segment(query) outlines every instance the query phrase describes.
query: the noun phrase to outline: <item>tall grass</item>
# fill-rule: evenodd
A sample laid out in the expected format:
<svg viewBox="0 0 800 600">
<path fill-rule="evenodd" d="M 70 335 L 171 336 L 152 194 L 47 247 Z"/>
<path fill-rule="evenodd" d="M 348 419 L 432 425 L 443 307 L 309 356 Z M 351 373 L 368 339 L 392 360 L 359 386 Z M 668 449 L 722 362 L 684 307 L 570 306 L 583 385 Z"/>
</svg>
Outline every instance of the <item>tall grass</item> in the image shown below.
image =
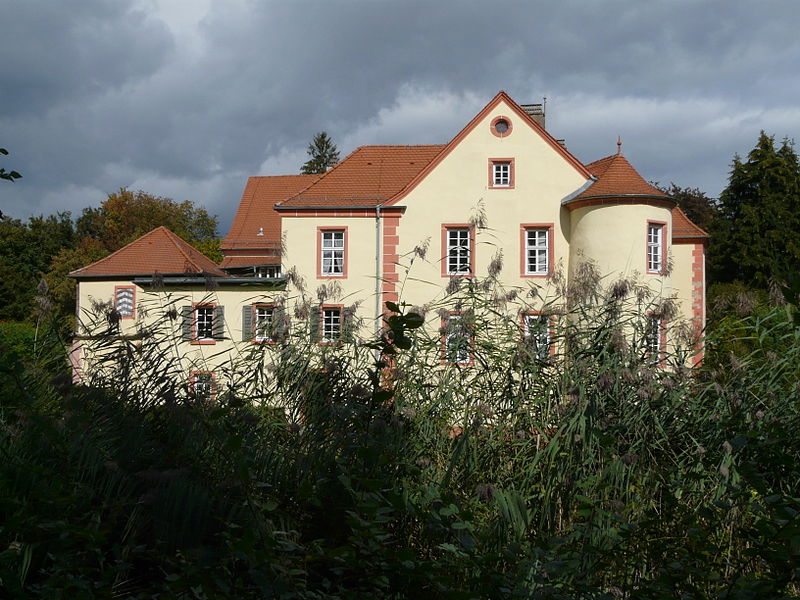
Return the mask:
<svg viewBox="0 0 800 600">
<path fill-rule="evenodd" d="M 244 598 L 707 598 L 797 597 L 800 550 L 799 332 L 795 309 L 784 306 L 765 317 L 745 319 L 705 343 L 715 353 L 710 367 L 691 373 L 685 366 L 689 347 L 671 346 L 663 368 L 648 357 L 643 316 L 654 301 L 633 282 L 618 282 L 605 290 L 590 270 L 578 285 L 536 298 L 504 291 L 491 281 L 466 283 L 429 307 L 398 306 L 381 339 L 320 346 L 295 323 L 277 346 L 257 347 L 230 362 L 214 400 L 192 397 L 168 337 L 176 317 L 166 304 L 162 319 L 138 340 L 120 340 L 112 328 L 96 342 L 95 362 L 88 385 L 72 387 L 55 358 L 24 363 L 5 353 L 0 364 L 2 392 L 0 443 L 0 580 L 15 597 Z M 552 315 L 553 357 L 534 351 L 522 337 L 520 313 L 535 305 Z M 442 338 L 451 333 L 445 311 L 458 311 L 460 332 L 472 337 L 470 364 L 443 363 Z"/>
</svg>

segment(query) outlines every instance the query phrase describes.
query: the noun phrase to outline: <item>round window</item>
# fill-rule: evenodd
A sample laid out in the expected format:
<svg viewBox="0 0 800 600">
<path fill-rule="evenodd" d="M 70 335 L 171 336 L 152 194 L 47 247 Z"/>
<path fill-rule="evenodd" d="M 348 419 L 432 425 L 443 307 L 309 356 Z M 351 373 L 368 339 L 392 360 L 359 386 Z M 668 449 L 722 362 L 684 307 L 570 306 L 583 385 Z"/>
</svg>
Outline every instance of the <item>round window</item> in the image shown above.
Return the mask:
<svg viewBox="0 0 800 600">
<path fill-rule="evenodd" d="M 494 135 L 498 137 L 505 137 L 511 133 L 512 127 L 510 120 L 507 117 L 501 116 L 492 120 L 491 126 L 491 130 Z"/>
</svg>

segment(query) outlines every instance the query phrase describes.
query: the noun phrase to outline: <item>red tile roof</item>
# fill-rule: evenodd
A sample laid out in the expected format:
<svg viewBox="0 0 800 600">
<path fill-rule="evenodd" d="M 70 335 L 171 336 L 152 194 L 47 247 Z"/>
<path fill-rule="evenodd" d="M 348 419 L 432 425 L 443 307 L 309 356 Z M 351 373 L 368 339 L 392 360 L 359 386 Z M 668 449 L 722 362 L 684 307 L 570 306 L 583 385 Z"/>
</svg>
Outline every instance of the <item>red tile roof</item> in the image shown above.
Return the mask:
<svg viewBox="0 0 800 600">
<path fill-rule="evenodd" d="M 708 238 L 709 234 L 692 222 L 687 216 L 679 207 L 675 207 L 672 211 L 672 239 L 687 239 Z"/>
<path fill-rule="evenodd" d="M 73 271 L 69 275 L 73 277 L 150 275 L 157 272 L 163 274 L 207 273 L 219 276 L 225 275 L 214 262 L 165 227 L 160 226 L 106 257 L 83 268 Z"/>
<path fill-rule="evenodd" d="M 415 146 L 363 146 L 358 148 L 327 172 L 315 183 L 290 198 L 279 203 L 278 208 L 295 208 L 325 206 L 376 206 L 402 191 L 443 149 L 445 145 L 419 145 Z"/>
<path fill-rule="evenodd" d="M 632 196 L 661 197 L 668 199 L 668 195 L 645 181 L 621 153 L 600 159 L 585 166 L 598 180 L 571 200 L 611 196 Z"/>
<path fill-rule="evenodd" d="M 223 249 L 247 248 L 273 248 L 280 244 L 281 237 L 281 226 L 280 215 L 272 208 L 276 203 L 296 194 L 318 180 L 322 175 L 283 175 L 281 176 L 257 176 L 249 177 L 229 233 L 220 244 Z M 258 234 L 263 230 L 263 236 Z"/>
<path fill-rule="evenodd" d="M 276 265 L 280 265 L 280 256 L 276 254 L 270 255 L 265 255 L 258 256 L 225 256 L 220 266 L 221 269 L 251 267 L 255 266 Z"/>
</svg>

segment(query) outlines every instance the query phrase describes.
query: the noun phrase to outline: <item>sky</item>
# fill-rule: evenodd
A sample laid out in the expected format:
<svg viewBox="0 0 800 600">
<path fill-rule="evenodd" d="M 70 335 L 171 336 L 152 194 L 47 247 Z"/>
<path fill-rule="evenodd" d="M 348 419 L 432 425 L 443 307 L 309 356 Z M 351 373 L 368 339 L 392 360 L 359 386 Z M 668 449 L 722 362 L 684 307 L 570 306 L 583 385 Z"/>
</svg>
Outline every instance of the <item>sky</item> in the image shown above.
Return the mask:
<svg viewBox="0 0 800 600">
<path fill-rule="evenodd" d="M 327 131 L 344 157 L 361 144 L 446 144 L 501 88 L 519 103 L 547 102 L 547 130 L 584 163 L 615 153 L 620 135 L 624 154 L 646 180 L 698 188 L 715 198 L 724 189 L 734 154 L 747 156 L 762 130 L 779 139 L 800 137 L 800 4 L 795 0 L 568 0 L 551 1 L 351 0 L 28 0 L 3 3 L 4 31 L 0 42 L 0 145 L 11 153 L 0 159 L 0 168 L 22 172 L 22 180 L 0 183 L 0 212 L 17 218 L 97 207 L 108 194 L 123 187 L 196 203 L 219 217 L 221 235 L 226 234 L 248 176 L 299 173 L 314 133 Z"/>
</svg>

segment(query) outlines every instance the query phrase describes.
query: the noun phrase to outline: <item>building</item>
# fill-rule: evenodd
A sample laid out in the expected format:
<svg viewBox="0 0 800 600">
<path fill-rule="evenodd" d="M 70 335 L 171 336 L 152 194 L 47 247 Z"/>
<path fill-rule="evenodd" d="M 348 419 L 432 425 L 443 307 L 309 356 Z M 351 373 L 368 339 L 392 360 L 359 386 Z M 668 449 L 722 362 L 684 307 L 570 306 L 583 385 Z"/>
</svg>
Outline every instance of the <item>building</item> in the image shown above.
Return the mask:
<svg viewBox="0 0 800 600">
<path fill-rule="evenodd" d="M 229 234 L 223 239 L 224 262 L 217 266 L 161 228 L 106 258 L 71 274 L 80 282 L 79 309 L 97 301 L 112 301 L 129 336 L 136 331 L 138 298 L 152 297 L 139 325 L 173 303 L 180 311 L 181 356 L 187 373 L 211 373 L 244 343 L 273 341 L 273 328 L 301 300 L 316 306 L 308 321 L 319 342 L 338 340 L 355 313 L 365 334 L 380 327 L 387 300 L 422 305 L 444 296 L 454 280 L 479 280 L 492 271 L 499 284 L 513 290 L 544 284 L 558 272 L 569 280 L 587 260 L 609 278 L 634 275 L 658 297 L 675 299 L 679 318 L 702 332 L 705 316 L 704 256 L 708 235 L 690 221 L 671 198 L 645 181 L 620 152 L 584 165 L 544 129 L 544 116 L 539 105 L 520 106 L 501 91 L 446 145 L 360 147 L 323 175 L 255 176 L 248 181 Z M 653 351 L 659 354 L 670 342 L 660 315 L 654 313 Z M 528 311 L 523 327 L 543 322 L 536 311 Z M 466 355 L 455 350 L 455 362 L 466 362 Z M 500 257 L 505 267 L 496 273 Z M 142 249 L 151 243 L 158 251 Z"/>
</svg>

